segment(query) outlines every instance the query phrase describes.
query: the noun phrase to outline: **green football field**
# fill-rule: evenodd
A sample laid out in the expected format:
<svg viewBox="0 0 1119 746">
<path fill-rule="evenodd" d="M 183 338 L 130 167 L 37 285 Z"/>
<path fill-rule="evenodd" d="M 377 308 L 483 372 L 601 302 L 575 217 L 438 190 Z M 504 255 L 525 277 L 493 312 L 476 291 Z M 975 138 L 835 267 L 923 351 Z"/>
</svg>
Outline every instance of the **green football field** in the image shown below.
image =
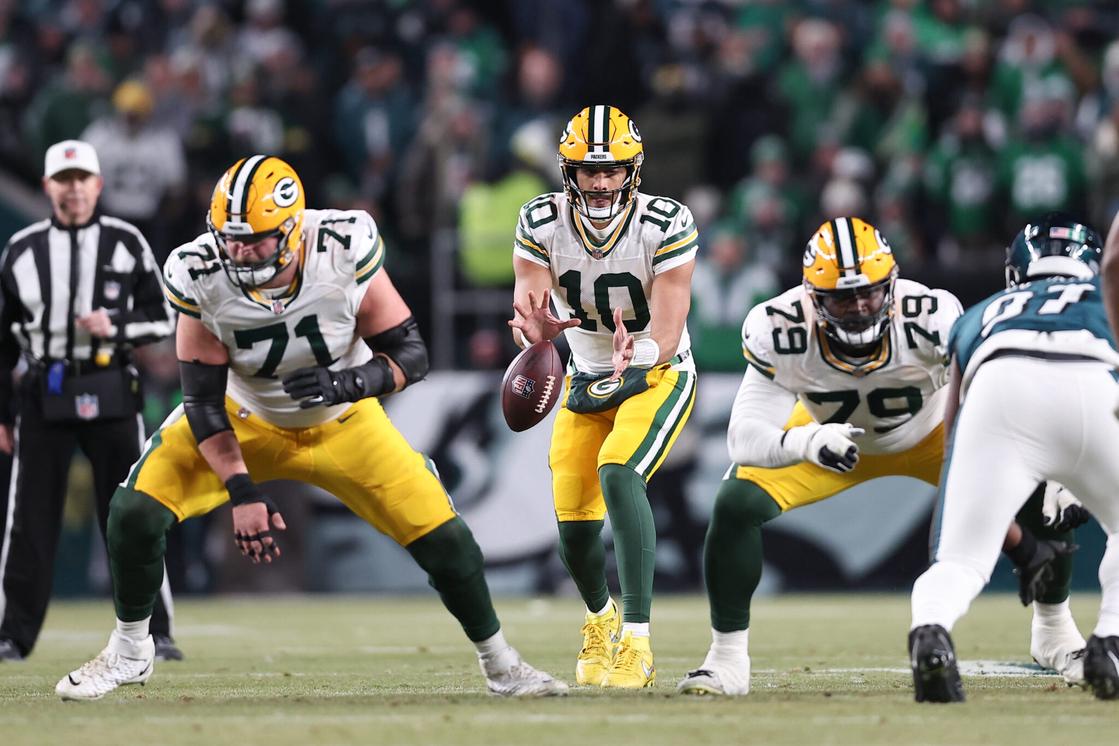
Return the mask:
<svg viewBox="0 0 1119 746">
<path fill-rule="evenodd" d="M 0 744 L 342 744 L 728 744 L 1117 744 L 1119 702 L 1102 702 L 1028 666 L 1028 614 L 1012 596 L 983 596 L 954 633 L 962 662 L 969 701 L 962 705 L 915 705 L 904 651 L 908 617 L 907 595 L 812 595 L 763 598 L 756 605 L 752 630 L 753 692 L 743 700 L 684 699 L 673 694 L 678 677 L 701 661 L 708 642 L 705 602 L 699 597 L 663 597 L 654 605 L 654 648 L 659 678 L 655 689 L 637 693 L 574 689 L 566 699 L 506 701 L 487 696 L 471 647 L 434 598 L 350 598 L 307 596 L 190 601 L 177 604 L 178 640 L 189 658 L 184 663 L 160 663 L 146 687 L 125 687 L 94 703 L 61 703 L 52 692 L 56 680 L 102 648 L 113 620 L 109 603 L 54 603 L 36 655 L 23 664 L 0 664 Z M 497 600 L 507 635 L 531 663 L 571 680 L 582 614 L 577 600 Z M 1090 631 L 1099 598 L 1079 597 L 1073 603 L 1082 630 Z"/>
</svg>

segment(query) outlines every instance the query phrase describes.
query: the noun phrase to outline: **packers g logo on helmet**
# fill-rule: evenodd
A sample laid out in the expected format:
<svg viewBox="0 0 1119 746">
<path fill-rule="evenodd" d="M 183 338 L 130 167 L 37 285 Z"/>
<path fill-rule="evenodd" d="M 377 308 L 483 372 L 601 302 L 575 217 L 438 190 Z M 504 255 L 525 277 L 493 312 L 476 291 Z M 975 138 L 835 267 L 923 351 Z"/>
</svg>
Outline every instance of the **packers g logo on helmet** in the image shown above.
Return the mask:
<svg viewBox="0 0 1119 746">
<path fill-rule="evenodd" d="M 274 156 L 255 155 L 238 161 L 225 172 L 215 187 L 207 217 L 207 225 L 216 242 L 223 268 L 234 283 L 244 288 L 257 288 L 267 283 L 292 262 L 302 248 L 303 240 L 302 231 L 305 200 L 303 188 L 297 173 L 288 163 Z M 227 241 L 234 240 L 244 243 L 255 243 L 271 237 L 279 238 L 275 253 L 265 259 L 251 264 L 236 262 L 227 252 Z"/>
<path fill-rule="evenodd" d="M 816 309 L 818 322 L 828 336 L 847 348 L 862 348 L 877 342 L 884 334 L 893 311 L 893 291 L 898 269 L 890 246 L 876 228 L 859 218 L 840 217 L 822 224 L 807 244 L 803 257 L 804 286 Z"/>
<path fill-rule="evenodd" d="M 644 156 L 642 140 L 635 123 L 617 108 L 607 105 L 597 105 L 582 109 L 568 122 L 561 137 L 557 157 L 560 167 L 564 190 L 573 208 L 586 217 L 596 220 L 609 220 L 621 213 L 635 199 L 640 180 L 640 171 Z M 627 176 L 620 188 L 606 192 L 591 192 L 579 188 L 575 173 L 580 168 L 626 168 Z M 589 196 L 611 196 L 611 204 L 607 207 L 597 208 L 590 205 Z"/>
</svg>

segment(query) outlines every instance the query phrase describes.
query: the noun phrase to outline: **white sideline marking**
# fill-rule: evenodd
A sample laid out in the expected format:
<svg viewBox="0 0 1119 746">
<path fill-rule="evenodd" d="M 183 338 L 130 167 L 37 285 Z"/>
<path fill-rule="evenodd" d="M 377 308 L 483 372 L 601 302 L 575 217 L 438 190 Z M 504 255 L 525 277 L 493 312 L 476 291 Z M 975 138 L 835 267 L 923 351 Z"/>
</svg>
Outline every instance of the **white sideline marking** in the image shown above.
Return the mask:
<svg viewBox="0 0 1119 746">
<path fill-rule="evenodd" d="M 1018 678 L 1060 678 L 1057 672 L 1042 668 L 1035 664 L 1009 661 L 975 660 L 975 661 L 959 661 L 959 671 L 962 676 L 979 676 Z M 881 667 L 864 667 L 862 668 L 812 668 L 808 672 L 797 669 L 755 669 L 754 673 L 775 675 L 784 673 L 797 674 L 804 673 L 815 674 L 856 675 L 866 673 L 910 674 L 911 670 L 907 668 Z"/>
</svg>

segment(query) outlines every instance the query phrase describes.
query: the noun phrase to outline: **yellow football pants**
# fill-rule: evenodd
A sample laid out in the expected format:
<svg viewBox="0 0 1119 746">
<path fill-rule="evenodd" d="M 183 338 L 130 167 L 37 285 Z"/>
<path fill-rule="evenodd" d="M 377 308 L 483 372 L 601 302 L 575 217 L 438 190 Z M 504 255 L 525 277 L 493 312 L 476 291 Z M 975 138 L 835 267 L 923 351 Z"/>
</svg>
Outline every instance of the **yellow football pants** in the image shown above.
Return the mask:
<svg viewBox="0 0 1119 746">
<path fill-rule="evenodd" d="M 855 468 L 845 473 L 838 473 L 806 461 L 782 468 L 764 468 L 745 466 L 732 467 L 732 474 L 728 477 L 751 481 L 767 492 L 784 511 L 821 501 L 849 488 L 872 479 L 887 476 L 907 476 L 919 479 L 934 486 L 938 484 L 944 453 L 943 426 L 939 424 L 926 437 L 913 447 L 900 453 L 879 455 L 861 454 Z M 785 430 L 810 423 L 814 420 L 799 401 L 785 426 Z"/>
<path fill-rule="evenodd" d="M 389 420 L 379 402 L 373 398 L 361 399 L 335 420 L 313 427 L 290 429 L 277 427 L 252 414 L 239 416 L 239 406 L 227 397 L 225 406 L 251 477 L 258 483 L 282 478 L 313 484 L 336 496 L 352 511 L 403 546 L 411 543 L 457 515 L 430 461 L 411 447 Z M 179 407 L 150 438 L 139 461 L 134 466 L 123 485 L 153 497 L 182 520 L 209 512 L 229 500 L 228 493 L 199 451 L 185 415 Z"/>
<path fill-rule="evenodd" d="M 633 468 L 647 482 L 663 462 L 690 415 L 694 403 L 696 376 L 694 372 L 674 370 L 666 368 L 653 368 L 647 372 L 648 389 L 627 399 L 614 409 L 588 414 L 572 413 L 566 406 L 566 394 L 554 424 L 549 459 L 552 474 L 555 509 L 558 521 L 604 520 L 606 508 L 597 469 L 606 464 L 618 464 Z"/>
</svg>

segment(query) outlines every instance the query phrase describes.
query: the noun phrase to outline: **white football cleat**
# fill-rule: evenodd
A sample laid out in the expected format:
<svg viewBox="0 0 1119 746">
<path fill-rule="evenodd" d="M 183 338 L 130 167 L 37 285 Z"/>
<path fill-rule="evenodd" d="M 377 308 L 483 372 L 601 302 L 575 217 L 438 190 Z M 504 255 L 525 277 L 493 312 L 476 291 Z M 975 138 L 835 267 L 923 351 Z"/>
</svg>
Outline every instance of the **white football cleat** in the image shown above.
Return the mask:
<svg viewBox="0 0 1119 746">
<path fill-rule="evenodd" d="M 542 671 L 536 669 L 524 661 L 516 652 L 512 651 L 515 659 L 512 665 L 498 671 L 487 670 L 486 662 L 480 659 L 480 665 L 490 693 L 500 696 L 517 697 L 538 697 L 567 695 L 568 688 L 567 684 Z"/>
<path fill-rule="evenodd" d="M 1041 667 L 1053 670 L 1060 674 L 1069 685 L 1083 686 L 1085 682 L 1083 667 L 1083 660 L 1086 643 L 1070 615 L 1056 620 L 1046 620 L 1046 623 L 1040 622 L 1035 614 L 1031 629 L 1031 656 Z"/>
<path fill-rule="evenodd" d="M 120 686 L 131 684 L 142 684 L 148 680 L 154 670 L 155 648 L 153 639 L 150 635 L 139 643 L 126 639 L 114 630 L 105 649 L 96 657 L 61 679 L 56 686 L 56 693 L 64 700 L 96 700 Z"/>
<path fill-rule="evenodd" d="M 700 696 L 744 696 L 749 693 L 750 683 L 750 658 L 746 656 L 733 662 L 720 658 L 709 652 L 702 665 L 698 668 L 687 673 L 677 686 L 677 693 Z"/>
</svg>

